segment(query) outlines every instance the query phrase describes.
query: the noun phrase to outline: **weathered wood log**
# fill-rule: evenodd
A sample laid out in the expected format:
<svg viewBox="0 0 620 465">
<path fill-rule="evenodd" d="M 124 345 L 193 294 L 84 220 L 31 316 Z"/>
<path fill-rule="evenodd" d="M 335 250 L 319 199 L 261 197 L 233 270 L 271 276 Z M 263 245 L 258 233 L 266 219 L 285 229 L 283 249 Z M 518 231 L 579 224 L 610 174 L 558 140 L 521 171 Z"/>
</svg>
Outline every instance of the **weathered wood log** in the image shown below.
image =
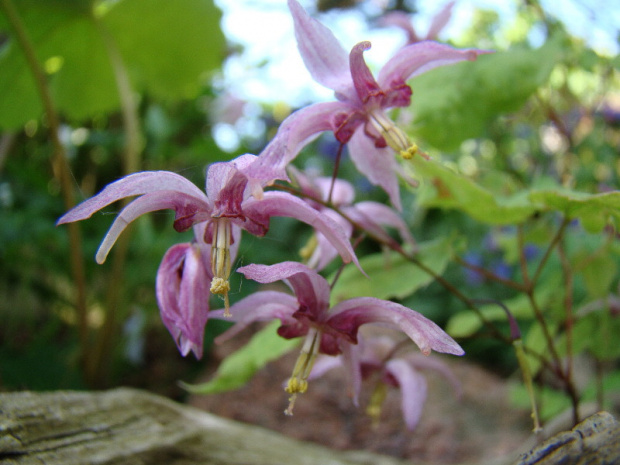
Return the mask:
<svg viewBox="0 0 620 465">
<path fill-rule="evenodd" d="M 408 462 L 367 452 L 330 450 L 324 447 L 291 439 L 265 429 L 224 419 L 194 408 L 181 405 L 162 397 L 139 390 L 122 388 L 103 392 L 83 392 L 65 391 L 46 393 L 24 392 L 0 394 L 0 464 L 5 465 L 61 465 L 94 464 L 125 465 L 134 464 L 207 465 L 291 465 L 403 465 Z M 609 413 L 601 412 L 590 417 L 568 432 L 561 432 L 521 456 L 515 465 L 607 465 L 620 463 L 620 425 Z M 511 463 L 515 458 L 507 458 L 496 463 Z"/>
<path fill-rule="evenodd" d="M 620 425 L 610 413 L 600 412 L 589 417 L 574 427 L 571 431 L 558 433 L 530 451 L 522 455 L 515 465 L 609 465 L 620 464 Z"/>
<path fill-rule="evenodd" d="M 404 465 L 403 461 L 370 453 L 335 451 L 316 445 L 300 442 L 260 428 L 224 419 L 196 409 L 180 405 L 165 398 L 137 390 L 121 388 L 109 391 L 92 393 L 65 391 L 46 393 L 22 392 L 0 394 L 0 464 L 34 464 L 59 465 L 108 464 L 229 465 L 291 465 Z"/>
</svg>

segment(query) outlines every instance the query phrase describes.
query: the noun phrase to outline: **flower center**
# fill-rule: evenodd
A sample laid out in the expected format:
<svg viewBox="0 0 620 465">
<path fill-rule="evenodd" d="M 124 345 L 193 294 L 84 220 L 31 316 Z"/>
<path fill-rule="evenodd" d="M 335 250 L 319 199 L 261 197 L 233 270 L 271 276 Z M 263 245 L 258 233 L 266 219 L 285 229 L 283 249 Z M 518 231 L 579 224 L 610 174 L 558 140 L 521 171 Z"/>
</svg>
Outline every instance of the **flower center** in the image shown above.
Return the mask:
<svg viewBox="0 0 620 465">
<path fill-rule="evenodd" d="M 231 259 L 230 254 L 231 232 L 231 224 L 229 218 L 218 218 L 213 220 L 213 230 L 211 254 L 211 262 L 213 277 L 210 290 L 211 294 L 223 295 L 225 305 L 224 316 L 230 317 L 228 293 L 230 289 L 229 277 L 231 273 Z"/>
<path fill-rule="evenodd" d="M 285 412 L 286 415 L 292 415 L 295 401 L 298 393 L 303 393 L 307 391 L 308 385 L 307 379 L 311 371 L 318 353 L 320 342 L 321 332 L 316 329 L 310 329 L 307 335 L 296 363 L 291 376 L 284 391 L 292 395 L 289 399 L 289 405 Z"/>
<path fill-rule="evenodd" d="M 379 381 L 372 392 L 370 400 L 368 405 L 366 409 L 366 413 L 370 416 L 373 424 L 373 426 L 377 426 L 379 422 L 380 416 L 382 410 L 382 406 L 387 396 L 387 386 L 383 382 Z"/>
<path fill-rule="evenodd" d="M 406 133 L 399 128 L 381 109 L 376 109 L 370 113 L 370 121 L 372 125 L 381 135 L 385 140 L 388 146 L 401 155 L 405 159 L 411 159 L 418 151 L 418 146 L 410 141 Z"/>
</svg>

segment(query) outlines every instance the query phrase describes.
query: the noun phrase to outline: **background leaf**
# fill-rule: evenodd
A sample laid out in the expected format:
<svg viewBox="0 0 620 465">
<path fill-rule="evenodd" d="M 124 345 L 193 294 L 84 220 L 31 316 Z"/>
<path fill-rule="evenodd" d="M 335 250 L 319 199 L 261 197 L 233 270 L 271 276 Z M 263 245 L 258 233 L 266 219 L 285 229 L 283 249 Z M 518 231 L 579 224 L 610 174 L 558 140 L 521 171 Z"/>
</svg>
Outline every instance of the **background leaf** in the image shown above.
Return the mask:
<svg viewBox="0 0 620 465">
<path fill-rule="evenodd" d="M 237 389 L 247 383 L 256 372 L 269 362 L 278 358 L 298 345 L 299 339 L 286 340 L 277 334 L 276 329 L 280 325 L 280 321 L 274 321 L 254 335 L 248 344 L 227 357 L 221 364 L 214 378 L 209 382 L 197 385 L 182 383 L 183 387 L 192 393 L 201 394 L 212 394 Z"/>
<path fill-rule="evenodd" d="M 393 252 L 389 253 L 378 253 L 366 256 L 360 259 L 361 266 L 370 278 L 364 277 L 356 267 L 346 267 L 338 279 L 331 293 L 332 305 L 343 300 L 355 297 L 371 296 L 382 299 L 403 298 L 413 293 L 418 289 L 430 283 L 434 279 L 413 263 L 405 259 L 399 254 Z M 419 244 L 418 252 L 416 256 L 418 260 L 439 275 L 443 273 L 452 255 L 452 240 L 449 236 Z"/>
<path fill-rule="evenodd" d="M 465 62 L 435 69 L 414 78 L 411 83 L 414 92 L 413 99 L 413 108 L 416 115 L 413 126 L 413 132 L 435 147 L 442 150 L 454 150 L 466 139 L 481 136 L 489 122 L 499 115 L 518 110 L 537 89 L 546 82 L 553 68 L 562 56 L 561 39 L 548 42 L 538 50 L 516 49 L 479 56 L 476 62 Z"/>
<path fill-rule="evenodd" d="M 69 119 L 79 120 L 116 110 L 119 106 L 119 98 L 104 36 L 119 50 L 124 64 L 130 74 L 134 90 L 148 92 L 159 98 L 172 99 L 195 97 L 207 73 L 220 65 L 225 53 L 224 39 L 219 26 L 220 15 L 211 0 L 180 0 L 173 2 L 158 0 L 122 0 L 117 2 L 103 3 L 103 7 L 93 10 L 88 2 L 22 2 L 18 4 L 20 16 L 30 37 L 41 65 L 47 74 L 54 103 L 62 114 Z M 12 37 L 0 52 L 0 93 L 4 96 L 0 103 L 0 128 L 17 128 L 28 120 L 39 118 L 41 111 L 39 97 L 21 48 Z M 6 18 L 0 18 L 0 31 L 12 32 L 6 23 Z"/>
<path fill-rule="evenodd" d="M 483 323 L 479 316 L 474 312 L 470 310 L 465 310 L 451 317 L 447 325 L 446 330 L 452 337 L 459 338 L 471 337 L 474 334 L 482 327 Z M 510 311 L 513 316 L 518 319 L 529 319 L 533 317 L 533 313 L 529 299 L 525 294 L 520 294 L 510 299 L 503 301 Z M 558 292 L 557 280 L 552 280 L 545 283 L 538 288 L 534 296 L 539 305 L 545 307 Z M 500 321 L 507 321 L 506 311 L 496 304 L 487 304 L 479 308 L 480 312 L 487 321 L 495 322 Z"/>
<path fill-rule="evenodd" d="M 449 208 L 462 210 L 473 218 L 488 224 L 517 224 L 529 218 L 537 209 L 522 192 L 511 196 L 500 196 L 480 186 L 470 179 L 450 169 L 433 159 L 427 160 L 420 157 L 414 157 L 411 162 L 417 175 L 425 181 L 419 200 L 420 204 L 429 207 Z"/>
<path fill-rule="evenodd" d="M 600 232 L 611 219 L 617 229 L 620 225 L 620 192 L 612 192 L 597 194 L 592 194 L 564 189 L 559 188 L 554 190 L 534 190 L 529 195 L 530 201 L 542 204 L 551 209 L 559 211 L 565 215 L 568 219 L 580 219 L 586 231 L 593 233 Z"/>
</svg>

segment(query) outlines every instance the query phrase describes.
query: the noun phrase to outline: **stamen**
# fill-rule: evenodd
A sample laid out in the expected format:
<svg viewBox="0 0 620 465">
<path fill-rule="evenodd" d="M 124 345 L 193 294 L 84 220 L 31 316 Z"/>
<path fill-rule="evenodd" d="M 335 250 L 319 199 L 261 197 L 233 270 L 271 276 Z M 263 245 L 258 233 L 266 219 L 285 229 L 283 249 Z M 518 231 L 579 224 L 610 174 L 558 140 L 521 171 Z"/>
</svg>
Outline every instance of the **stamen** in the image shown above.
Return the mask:
<svg viewBox="0 0 620 465">
<path fill-rule="evenodd" d="M 387 386 L 383 382 L 379 382 L 375 387 L 372 394 L 368 405 L 366 409 L 366 413 L 371 417 L 373 426 L 375 427 L 378 425 L 383 404 L 386 398 L 387 394 Z"/>
<path fill-rule="evenodd" d="M 304 246 L 300 249 L 299 254 L 303 261 L 312 269 L 317 263 L 311 263 L 318 261 L 312 259 L 318 246 L 318 241 L 315 233 L 308 240 Z"/>
<path fill-rule="evenodd" d="M 213 277 L 211 284 L 210 293 L 218 295 L 223 295 L 225 305 L 224 314 L 225 317 L 230 317 L 228 292 L 230 291 L 230 284 L 228 280 L 231 273 L 230 245 L 231 239 L 231 225 L 229 219 L 225 218 L 214 219 L 212 244 L 211 253 L 211 262 Z"/>
<path fill-rule="evenodd" d="M 321 332 L 315 329 L 311 329 L 307 335 L 296 363 L 291 376 L 285 388 L 286 393 L 292 394 L 289 398 L 289 404 L 285 412 L 286 415 L 292 415 L 295 402 L 298 393 L 303 393 L 307 391 L 308 385 L 307 379 L 311 371 L 314 364 L 320 343 Z"/>
<path fill-rule="evenodd" d="M 408 160 L 412 159 L 415 154 L 418 153 L 418 148 L 417 144 L 413 143 L 412 143 L 410 147 L 405 150 L 400 151 L 400 155 L 401 155 L 403 159 Z"/>
<path fill-rule="evenodd" d="M 391 120 L 387 116 L 382 110 L 375 110 L 370 115 L 370 122 L 385 140 L 388 146 L 401 155 L 403 159 L 410 160 L 418 151 L 418 146 L 410 141 L 406 133 L 403 131 Z"/>
</svg>

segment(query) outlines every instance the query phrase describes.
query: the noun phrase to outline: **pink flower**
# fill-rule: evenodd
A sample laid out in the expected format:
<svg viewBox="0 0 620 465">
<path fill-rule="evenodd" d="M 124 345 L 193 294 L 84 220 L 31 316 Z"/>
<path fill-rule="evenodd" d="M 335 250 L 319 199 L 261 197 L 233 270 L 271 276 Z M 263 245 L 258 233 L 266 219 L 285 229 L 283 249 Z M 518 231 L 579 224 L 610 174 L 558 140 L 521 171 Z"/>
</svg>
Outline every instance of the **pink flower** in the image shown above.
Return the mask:
<svg viewBox="0 0 620 465">
<path fill-rule="evenodd" d="M 284 154 L 269 145 L 264 152 L 266 161 L 273 166 L 287 165 L 311 138 L 323 131 L 332 131 L 339 142 L 348 145 L 349 153 L 358 170 L 372 182 L 386 191 L 395 207 L 401 208 L 396 172 L 401 171 L 391 151 L 399 153 L 405 158 L 412 158 L 418 147 L 411 143 L 408 137 L 386 114 L 386 110 L 395 107 L 405 107 L 410 106 L 412 91 L 406 80 L 436 67 L 466 60 L 474 60 L 482 51 L 473 49 L 459 50 L 446 45 L 427 41 L 403 47 L 384 65 L 375 79 L 364 60 L 363 53 L 371 47 L 370 41 L 359 42 L 348 54 L 328 28 L 308 15 L 296 0 L 287 0 L 293 16 L 298 47 L 305 64 L 315 81 L 333 90 L 337 101 L 313 104 L 294 113 L 284 121 L 272 143 L 287 148 Z"/>
<path fill-rule="evenodd" d="M 357 406 L 362 380 L 375 380 L 375 387 L 367 408 L 367 412 L 376 422 L 381 412 L 382 404 L 386 397 L 388 387 L 399 388 L 401 395 L 401 408 L 406 425 L 411 430 L 415 429 L 420 419 L 427 394 L 427 383 L 423 372 L 430 370 L 437 372 L 450 383 L 457 397 L 461 395 L 461 388 L 458 380 L 446 364 L 437 358 L 427 357 L 414 353 L 395 356 L 398 346 L 391 338 L 383 337 L 375 337 L 361 340 L 358 345 L 352 347 L 352 353 L 347 360 L 341 356 L 337 357 L 319 356 L 308 379 L 314 379 L 321 376 L 331 369 L 342 367 L 346 369 L 353 401 Z"/>
<path fill-rule="evenodd" d="M 210 290 L 209 283 L 214 279 L 210 264 L 211 256 L 211 245 L 204 242 L 206 221 L 194 226 L 194 240 L 190 243 L 175 244 L 165 254 L 157 272 L 156 283 L 156 295 L 162 321 L 169 331 L 183 356 L 193 351 L 197 359 L 202 358 L 204 330 L 208 318 Z M 235 259 L 240 237 L 240 229 L 233 226 L 232 233 L 234 242 L 230 249 L 231 260 Z"/>
<path fill-rule="evenodd" d="M 451 18 L 452 12 L 455 2 L 451 1 L 444 6 L 433 18 L 427 33 L 425 37 L 420 37 L 416 32 L 411 21 L 411 17 L 408 13 L 401 11 L 393 11 L 386 14 L 379 20 L 382 26 L 397 26 L 404 30 L 407 35 L 407 44 L 410 44 L 426 40 L 437 40 L 439 34 Z"/>
<path fill-rule="evenodd" d="M 192 350 L 198 359 L 202 358 L 204 329 L 208 318 L 209 306 L 209 283 L 212 279 L 212 275 L 203 258 L 199 247 L 192 243 L 176 244 L 168 250 L 163 259 L 157 273 L 156 286 L 156 294 L 162 320 L 172 336 L 184 357 Z"/>
<path fill-rule="evenodd" d="M 96 256 L 97 263 L 103 263 L 115 241 L 128 224 L 141 215 L 157 210 L 170 209 L 175 211 L 174 227 L 178 231 L 184 231 L 195 225 L 202 224 L 203 242 L 211 245 L 210 253 L 212 277 L 210 292 L 222 295 L 228 308 L 229 277 L 231 272 L 231 246 L 234 242 L 233 227 L 243 229 L 256 236 L 262 236 L 267 233 L 271 216 L 283 216 L 295 218 L 308 224 L 325 235 L 341 255 L 343 262 L 358 262 L 347 236 L 339 225 L 329 218 L 323 216 L 306 203 L 290 194 L 282 192 L 263 192 L 262 187 L 272 180 L 266 178 L 262 166 L 254 165 L 255 155 L 243 155 L 231 161 L 211 164 L 207 172 L 206 194 L 185 178 L 175 173 L 163 171 L 140 172 L 125 177 L 107 186 L 97 195 L 81 203 L 60 218 L 58 224 L 88 219 L 92 214 L 116 201 L 128 197 L 139 195 L 119 213 L 101 244 Z"/>
<path fill-rule="evenodd" d="M 297 393 L 306 392 L 308 379 L 317 354 L 342 355 L 351 360 L 351 346 L 357 344 L 359 327 L 365 324 L 374 324 L 403 332 L 412 339 L 425 355 L 431 354 L 431 350 L 458 355 L 464 354 L 461 347 L 437 325 L 420 314 L 397 303 L 369 297 L 353 298 L 330 307 L 330 287 L 326 280 L 313 270 L 298 262 L 285 262 L 271 266 L 250 264 L 237 270 L 246 277 L 261 283 L 272 283 L 283 279 L 294 292 L 295 296 L 277 291 L 259 291 L 232 305 L 235 325 L 218 338 L 217 342 L 230 338 L 253 322 L 280 319 L 282 324 L 277 331 L 279 335 L 288 339 L 304 336 L 305 338 L 300 355 L 285 390 L 292 395 L 287 413 L 291 413 Z M 224 316 L 223 311 L 213 311 L 211 316 L 220 318 Z"/>
<path fill-rule="evenodd" d="M 312 176 L 302 173 L 289 165 L 289 170 L 294 183 L 298 185 L 302 192 L 310 197 L 324 202 L 328 201 L 348 218 L 369 233 L 388 243 L 393 243 L 397 248 L 398 244 L 389 234 L 385 228 L 395 228 L 399 233 L 403 242 L 412 248 L 416 247 L 415 242 L 406 223 L 398 213 L 387 206 L 377 202 L 365 201 L 354 203 L 355 191 L 353 185 L 345 180 L 319 176 Z M 303 256 L 307 259 L 308 266 L 319 271 L 329 264 L 332 259 L 336 257 L 337 251 L 322 234 L 317 233 L 309 243 L 302 251 Z M 335 211 L 309 199 L 305 199 L 316 209 L 340 223 L 347 234 L 352 234 L 352 226 L 350 222 Z"/>
</svg>

